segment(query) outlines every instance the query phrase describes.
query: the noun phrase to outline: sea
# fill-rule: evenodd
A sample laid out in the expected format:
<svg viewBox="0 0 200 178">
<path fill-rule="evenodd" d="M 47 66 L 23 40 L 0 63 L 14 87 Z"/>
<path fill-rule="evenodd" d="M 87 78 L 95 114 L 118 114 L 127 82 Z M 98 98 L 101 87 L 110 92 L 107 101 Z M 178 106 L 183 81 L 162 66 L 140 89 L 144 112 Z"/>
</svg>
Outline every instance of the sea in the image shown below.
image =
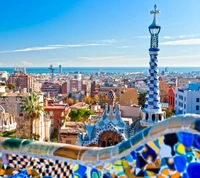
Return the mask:
<svg viewBox="0 0 200 178">
<path fill-rule="evenodd" d="M 148 73 L 149 67 L 62 67 L 62 73 L 96 73 L 102 71 L 100 72 L 111 73 L 140 73 L 138 72 Z M 200 72 L 200 67 L 160 67 L 159 69 L 160 73 L 161 71 L 177 73 L 183 73 Z M 27 67 L 26 69 L 26 73 L 34 74 L 38 74 L 49 73 L 49 67 Z M 0 67 L 0 71 L 7 71 L 8 73 L 12 73 L 14 72 L 14 68 L 12 67 Z M 59 73 L 59 69 L 58 67 L 56 68 L 55 66 L 54 74 Z"/>
</svg>

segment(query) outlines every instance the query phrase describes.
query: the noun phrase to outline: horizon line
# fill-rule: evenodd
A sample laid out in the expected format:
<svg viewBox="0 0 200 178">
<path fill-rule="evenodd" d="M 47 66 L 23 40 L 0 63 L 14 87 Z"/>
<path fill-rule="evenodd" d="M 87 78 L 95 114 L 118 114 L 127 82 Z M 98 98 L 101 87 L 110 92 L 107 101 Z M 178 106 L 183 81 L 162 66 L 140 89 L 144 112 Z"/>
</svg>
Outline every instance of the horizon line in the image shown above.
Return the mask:
<svg viewBox="0 0 200 178">
<path fill-rule="evenodd" d="M 146 67 L 144 68 L 148 67 L 149 69 L 149 66 L 105 66 L 107 67 L 101 66 L 78 66 L 80 67 L 74 66 L 62 66 L 62 68 L 141 68 Z M 174 67 L 189 68 L 200 68 L 200 67 L 194 66 L 160 66 L 157 68 L 162 67 L 172 68 Z M 17 67 L 22 68 L 26 67 L 24 68 L 49 68 L 49 66 L 40 66 L 42 67 L 34 66 L 16 66 Z M 5 67 L 7 66 L 4 67 L 0 66 L 0 68 L 15 68 L 15 66 L 14 67 L 9 66 Z M 53 67 L 55 68 L 59 68 L 59 64 L 58 66 Z"/>
</svg>

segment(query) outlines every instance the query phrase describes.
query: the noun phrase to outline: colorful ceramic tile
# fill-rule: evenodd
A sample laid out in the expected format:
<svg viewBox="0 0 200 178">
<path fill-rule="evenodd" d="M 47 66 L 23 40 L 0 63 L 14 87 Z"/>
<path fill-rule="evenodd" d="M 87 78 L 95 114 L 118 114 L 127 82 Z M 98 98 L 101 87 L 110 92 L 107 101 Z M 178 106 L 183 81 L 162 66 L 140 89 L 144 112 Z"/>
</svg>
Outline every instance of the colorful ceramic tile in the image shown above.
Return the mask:
<svg viewBox="0 0 200 178">
<path fill-rule="evenodd" d="M 70 145 L 56 143 L 48 143 L 25 140 L 5 138 L 0 137 L 0 177 L 49 177 L 86 178 L 113 178 L 117 177 L 121 178 L 130 177 L 156 177 L 161 178 L 174 177 L 172 178 L 181 177 L 200 177 L 200 147 L 199 118 L 192 115 L 189 122 L 189 116 L 177 116 L 176 126 L 179 132 L 174 132 L 174 127 L 169 127 L 168 131 L 158 128 L 160 125 L 155 125 L 150 129 L 144 130 L 145 133 L 141 132 L 127 140 L 114 146 L 105 148 L 85 147 L 81 147 Z M 181 125 L 185 119 L 190 125 L 186 128 Z M 156 132 L 152 140 L 151 134 L 151 130 Z M 166 121 L 161 125 L 165 125 L 168 123 L 175 123 Z M 176 119 L 174 117 L 170 119 Z"/>
</svg>

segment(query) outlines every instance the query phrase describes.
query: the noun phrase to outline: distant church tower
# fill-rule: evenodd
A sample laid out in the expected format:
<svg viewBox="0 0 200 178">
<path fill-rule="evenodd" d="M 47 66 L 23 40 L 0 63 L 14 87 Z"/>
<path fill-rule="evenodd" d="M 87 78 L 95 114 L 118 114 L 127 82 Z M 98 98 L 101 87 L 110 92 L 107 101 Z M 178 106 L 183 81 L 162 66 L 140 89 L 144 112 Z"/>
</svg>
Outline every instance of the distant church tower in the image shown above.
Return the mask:
<svg viewBox="0 0 200 178">
<path fill-rule="evenodd" d="M 156 15 L 160 13 L 160 11 L 156 9 L 157 7 L 155 4 L 154 8 L 155 9 L 149 13 L 154 14 L 154 18 L 152 23 L 149 27 L 149 31 L 151 35 L 150 47 L 149 52 L 150 57 L 149 68 L 148 84 L 148 88 L 145 106 L 142 112 L 143 112 L 143 116 L 141 121 L 140 122 L 142 126 L 147 127 L 152 125 L 155 123 L 163 120 L 165 116 L 165 112 L 162 111 L 160 100 L 159 91 L 159 85 L 158 66 L 158 61 L 157 57 L 159 53 L 159 47 L 158 49 L 159 40 L 158 36 L 161 29 L 161 25 L 158 25 L 157 19 Z"/>
</svg>

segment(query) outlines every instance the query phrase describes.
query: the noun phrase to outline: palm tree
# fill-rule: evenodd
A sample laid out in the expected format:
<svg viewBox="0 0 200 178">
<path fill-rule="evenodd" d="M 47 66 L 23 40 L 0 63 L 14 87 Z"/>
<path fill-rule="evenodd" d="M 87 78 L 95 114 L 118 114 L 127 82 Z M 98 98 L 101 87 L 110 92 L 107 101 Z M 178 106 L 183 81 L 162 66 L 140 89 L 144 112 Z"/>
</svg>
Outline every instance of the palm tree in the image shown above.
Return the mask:
<svg viewBox="0 0 200 178">
<path fill-rule="evenodd" d="M 41 116 L 43 109 L 42 102 L 39 101 L 39 96 L 35 93 L 33 93 L 31 94 L 25 98 L 24 97 L 23 103 L 23 107 L 22 105 L 21 110 L 24 114 L 25 119 L 28 119 L 30 122 L 30 139 L 33 139 L 33 121 Z"/>
</svg>

